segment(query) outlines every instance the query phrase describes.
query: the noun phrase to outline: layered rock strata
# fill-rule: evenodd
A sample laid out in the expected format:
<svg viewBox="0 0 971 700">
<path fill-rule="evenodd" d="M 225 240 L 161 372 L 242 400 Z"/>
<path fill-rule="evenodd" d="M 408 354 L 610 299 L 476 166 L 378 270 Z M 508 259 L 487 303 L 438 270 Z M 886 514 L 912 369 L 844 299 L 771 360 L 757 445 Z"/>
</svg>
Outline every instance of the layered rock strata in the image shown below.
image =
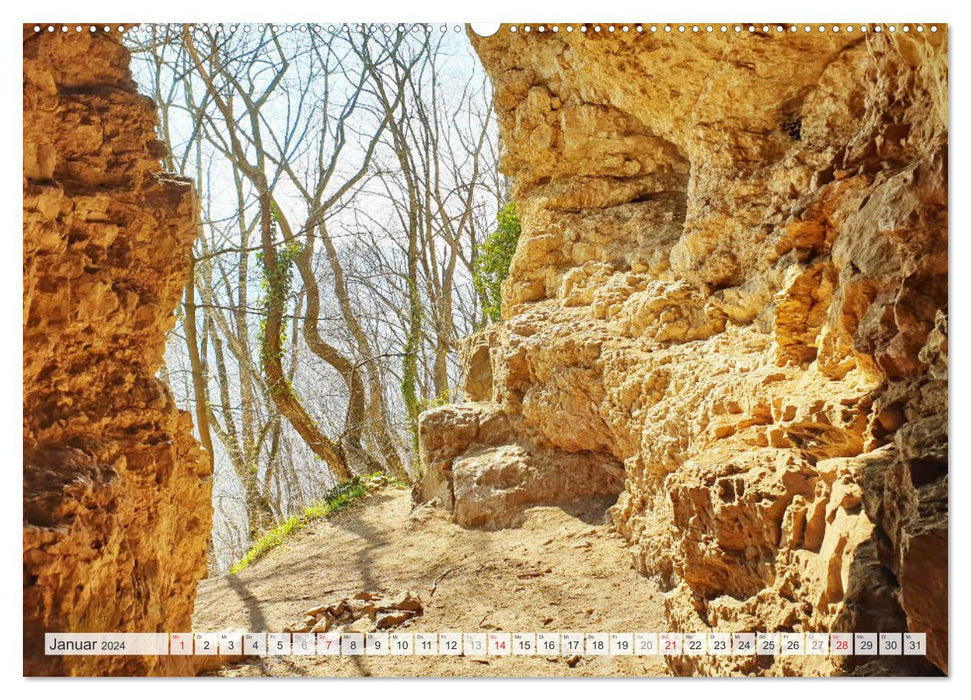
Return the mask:
<svg viewBox="0 0 971 700">
<path fill-rule="evenodd" d="M 467 345 L 466 403 L 425 413 L 419 425 L 424 475 L 416 495 L 452 509 L 462 525 L 514 525 L 517 508 L 610 491 L 616 465 L 624 465 L 623 491 L 609 515 L 630 544 L 635 567 L 663 582 L 670 628 L 685 631 L 926 631 L 928 656 L 895 658 L 778 656 L 750 658 L 683 657 L 669 661 L 679 673 L 724 674 L 936 673 L 947 668 L 947 31 L 806 33 L 773 26 L 752 31 L 690 34 L 522 31 L 471 38 L 494 85 L 505 172 L 513 178 L 524 230 L 503 291 L 503 319 Z"/>
<path fill-rule="evenodd" d="M 190 415 L 177 410 L 169 390 L 154 376 L 161 365 L 166 334 L 175 324 L 174 310 L 188 275 L 187 255 L 196 232 L 196 206 L 190 183 L 160 172 L 161 144 L 155 139 L 155 105 L 137 92 L 128 68 L 129 54 L 114 34 L 35 33 L 31 25 L 24 28 L 23 292 L 24 460 L 23 508 L 24 672 L 29 675 L 126 675 L 190 673 L 188 657 L 43 656 L 44 632 L 164 632 L 189 630 L 196 581 L 205 575 L 205 555 L 211 515 L 210 462 L 192 437 Z"/>
</svg>

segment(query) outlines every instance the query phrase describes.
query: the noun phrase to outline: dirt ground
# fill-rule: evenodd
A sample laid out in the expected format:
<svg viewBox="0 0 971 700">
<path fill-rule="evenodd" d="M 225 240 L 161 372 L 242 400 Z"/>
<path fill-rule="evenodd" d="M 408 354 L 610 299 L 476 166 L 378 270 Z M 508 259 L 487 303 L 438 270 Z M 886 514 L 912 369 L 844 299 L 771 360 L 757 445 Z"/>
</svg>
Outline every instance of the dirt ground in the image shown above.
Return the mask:
<svg viewBox="0 0 971 700">
<path fill-rule="evenodd" d="M 590 502 L 567 509 L 539 507 L 530 510 L 523 527 L 492 532 L 464 529 L 450 522 L 442 512 L 426 506 L 413 510 L 409 491 L 386 488 L 301 531 L 264 558 L 238 574 L 202 581 L 198 590 L 193 629 L 200 632 L 233 629 L 276 632 L 302 620 L 304 610 L 366 591 L 393 593 L 412 589 L 424 603 L 424 613 L 398 630 L 417 632 L 606 632 L 657 631 L 663 628 L 661 595 L 652 581 L 633 572 L 623 540 L 602 523 L 607 502 Z M 660 657 L 587 657 L 568 663 L 569 657 L 521 656 L 479 658 L 447 656 L 378 656 L 322 657 L 287 656 L 249 659 L 218 670 L 220 676 L 651 676 L 670 675 Z"/>
</svg>

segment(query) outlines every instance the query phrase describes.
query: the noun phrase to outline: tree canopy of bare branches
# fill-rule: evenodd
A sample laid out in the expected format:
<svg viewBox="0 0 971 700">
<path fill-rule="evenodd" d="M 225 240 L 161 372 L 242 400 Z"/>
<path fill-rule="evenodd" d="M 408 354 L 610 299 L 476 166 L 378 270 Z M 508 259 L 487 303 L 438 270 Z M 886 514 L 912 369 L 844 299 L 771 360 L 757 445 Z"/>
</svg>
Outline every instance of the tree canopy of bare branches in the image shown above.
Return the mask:
<svg viewBox="0 0 971 700">
<path fill-rule="evenodd" d="M 482 294 L 471 281 L 479 243 L 494 229 L 496 213 L 506 199 L 505 183 L 497 172 L 498 148 L 489 85 L 463 34 L 402 28 L 303 26 L 297 31 L 250 27 L 149 25 L 129 39 L 135 76 L 156 101 L 160 114 L 159 138 L 168 145 L 165 167 L 194 179 L 201 203 L 198 240 L 188 264 L 192 270 L 162 373 L 180 402 L 194 414 L 201 444 L 214 455 L 216 467 L 214 552 L 217 569 L 225 569 L 263 529 L 356 474 L 385 471 L 406 482 L 415 478 L 417 415 L 424 407 L 456 398 L 457 340 L 486 322 Z"/>
</svg>

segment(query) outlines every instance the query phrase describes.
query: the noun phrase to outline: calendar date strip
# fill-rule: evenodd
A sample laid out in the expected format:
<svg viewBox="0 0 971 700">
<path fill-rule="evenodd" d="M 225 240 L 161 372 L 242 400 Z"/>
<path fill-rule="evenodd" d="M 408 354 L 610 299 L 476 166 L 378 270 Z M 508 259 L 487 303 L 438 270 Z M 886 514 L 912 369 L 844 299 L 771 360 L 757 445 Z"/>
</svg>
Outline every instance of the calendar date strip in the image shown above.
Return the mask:
<svg viewBox="0 0 971 700">
<path fill-rule="evenodd" d="M 493 657 L 500 656 L 737 656 L 926 655 L 926 633 L 904 632 L 856 633 L 770 632 L 700 633 L 659 632 L 599 632 L 587 633 L 545 632 L 533 633 L 517 632 L 461 633 L 393 632 L 261 633 L 227 631 L 206 633 L 46 633 L 45 638 L 45 655 L 135 655 L 148 656 L 181 655 L 260 656 L 437 656 Z"/>
</svg>

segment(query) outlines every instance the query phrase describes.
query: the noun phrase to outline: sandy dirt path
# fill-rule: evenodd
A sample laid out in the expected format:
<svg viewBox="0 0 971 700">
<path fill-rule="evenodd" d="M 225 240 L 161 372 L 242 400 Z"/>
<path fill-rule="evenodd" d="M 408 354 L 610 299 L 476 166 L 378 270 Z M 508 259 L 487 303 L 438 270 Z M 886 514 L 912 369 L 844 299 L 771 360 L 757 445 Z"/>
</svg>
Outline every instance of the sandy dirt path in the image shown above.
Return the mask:
<svg viewBox="0 0 971 700">
<path fill-rule="evenodd" d="M 655 584 L 632 570 L 624 541 L 602 523 L 606 503 L 586 503 L 569 510 L 544 506 L 530 510 L 523 527 L 493 532 L 460 528 L 435 508 L 412 509 L 409 491 L 386 488 L 326 519 L 316 522 L 237 575 L 206 580 L 200 583 L 194 618 L 195 631 L 234 629 L 277 632 L 301 620 L 305 610 L 365 591 L 396 592 L 412 589 L 424 602 L 424 613 L 399 630 L 417 632 L 543 632 L 600 632 L 657 631 L 663 628 L 661 596 Z M 670 675 L 663 661 L 656 657 L 586 657 L 570 664 L 567 657 L 333 657 L 288 656 L 246 660 L 220 669 L 219 675 L 322 676 L 647 676 Z"/>
</svg>

